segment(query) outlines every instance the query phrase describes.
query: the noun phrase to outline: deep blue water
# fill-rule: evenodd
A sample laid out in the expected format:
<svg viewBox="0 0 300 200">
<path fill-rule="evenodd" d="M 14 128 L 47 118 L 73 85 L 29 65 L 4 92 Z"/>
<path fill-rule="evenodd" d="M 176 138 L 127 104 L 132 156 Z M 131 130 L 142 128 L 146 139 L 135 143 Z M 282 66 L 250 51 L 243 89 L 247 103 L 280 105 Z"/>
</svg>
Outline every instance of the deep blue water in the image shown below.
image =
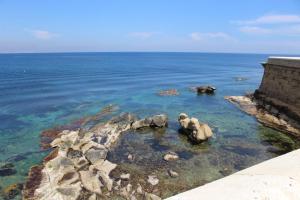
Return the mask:
<svg viewBox="0 0 300 200">
<path fill-rule="evenodd" d="M 242 95 L 258 88 L 264 71 L 260 64 L 270 55 L 195 53 L 54 53 L 52 54 L 0 54 L 0 165 L 11 161 L 15 166 L 16 174 L 9 176 L 0 176 L 0 188 L 15 182 L 23 182 L 30 166 L 40 162 L 47 152 L 40 152 L 39 145 L 39 135 L 42 130 L 80 118 L 95 113 L 108 104 L 117 104 L 120 108 L 120 112 L 130 111 L 142 117 L 152 114 L 167 113 L 171 121 L 175 123 L 180 112 L 185 112 L 192 116 L 196 117 L 214 127 L 218 128 L 209 148 L 216 148 L 223 147 L 232 142 L 233 138 L 241 138 L 245 143 L 250 142 L 260 151 L 252 156 L 254 160 L 245 164 L 246 167 L 277 155 L 266 150 L 278 143 L 266 141 L 264 138 L 283 137 L 292 145 L 291 149 L 298 147 L 293 139 L 270 129 L 261 126 L 256 120 L 240 111 L 222 98 L 227 95 Z M 207 84 L 213 85 L 218 88 L 216 94 L 212 96 L 199 96 L 189 91 L 189 87 Z M 161 97 L 155 94 L 160 90 L 174 88 L 180 92 L 180 96 L 168 97 Z M 193 149 L 188 143 L 175 141 L 178 137 L 172 137 L 173 143 Z M 153 139 L 152 135 L 137 137 L 128 140 L 149 140 Z M 247 80 L 237 81 L 235 77 L 243 77 Z M 171 131 L 165 135 L 177 134 Z M 233 149 L 233 153 L 240 149 Z"/>
</svg>

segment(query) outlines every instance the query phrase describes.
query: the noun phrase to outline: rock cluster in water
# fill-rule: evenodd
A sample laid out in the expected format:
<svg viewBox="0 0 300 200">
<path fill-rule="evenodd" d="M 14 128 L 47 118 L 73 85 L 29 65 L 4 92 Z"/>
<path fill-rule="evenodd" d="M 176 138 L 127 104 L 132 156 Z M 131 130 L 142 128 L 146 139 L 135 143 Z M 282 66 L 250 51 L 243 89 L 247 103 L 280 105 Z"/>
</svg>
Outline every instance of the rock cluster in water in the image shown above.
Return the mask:
<svg viewBox="0 0 300 200">
<path fill-rule="evenodd" d="M 183 113 L 182 112 L 179 116 L 178 120 L 180 124 L 182 131 L 188 135 L 190 139 L 194 141 L 195 142 L 201 142 L 208 139 L 208 138 L 212 137 L 213 133 L 211 129 L 207 124 L 201 123 L 200 123 L 198 119 L 194 118 L 189 118 L 187 114 Z"/>
<path fill-rule="evenodd" d="M 279 113 L 277 109 L 269 105 L 261 106 L 256 102 L 260 100 L 254 99 L 251 95 L 247 95 L 245 96 L 226 96 L 225 99 L 239 107 L 242 110 L 248 114 L 251 115 L 255 116 L 258 121 L 264 125 L 280 131 L 282 131 L 298 136 L 300 135 L 300 130 L 294 126 L 293 125 L 293 124 L 286 120 L 285 116 L 283 113 Z"/>
<path fill-rule="evenodd" d="M 129 182 L 126 186 L 121 184 L 122 179 L 128 181 L 130 178 L 130 174 L 122 174 L 118 181 L 110 177 L 110 173 L 118 166 L 107 159 L 107 154 L 112 144 L 119 138 L 120 134 L 130 129 L 135 129 L 143 127 L 163 127 L 167 125 L 167 116 L 163 115 L 158 115 L 138 121 L 133 115 L 127 113 L 114 118 L 106 123 L 100 123 L 95 125 L 87 131 L 78 130 L 72 131 L 66 130 L 60 133 L 54 141 L 52 141 L 51 146 L 55 150 L 45 158 L 43 165 L 33 167 L 30 172 L 28 179 L 23 192 L 24 199 L 42 199 L 47 200 L 66 199 L 70 200 L 85 199 L 93 200 L 100 199 L 108 199 L 113 195 L 118 195 L 128 199 L 136 199 L 138 196 L 147 199 L 161 199 L 154 194 L 148 193 L 143 190 L 140 185 L 135 189 Z M 156 179 L 152 177 L 151 181 L 157 183 Z"/>
</svg>

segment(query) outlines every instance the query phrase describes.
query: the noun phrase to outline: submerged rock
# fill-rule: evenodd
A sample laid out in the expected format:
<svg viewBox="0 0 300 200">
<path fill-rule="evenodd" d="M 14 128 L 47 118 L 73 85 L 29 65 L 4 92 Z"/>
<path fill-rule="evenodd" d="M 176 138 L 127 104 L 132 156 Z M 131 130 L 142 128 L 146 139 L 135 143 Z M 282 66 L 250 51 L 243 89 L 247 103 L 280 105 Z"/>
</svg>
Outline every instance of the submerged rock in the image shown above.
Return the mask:
<svg viewBox="0 0 300 200">
<path fill-rule="evenodd" d="M 8 163 L 0 167 L 0 176 L 10 176 L 16 174 L 17 172 L 14 168 L 13 170 L 14 165 L 12 163 Z"/>
<path fill-rule="evenodd" d="M 179 159 L 179 155 L 178 157 L 177 153 L 173 152 L 168 152 L 168 153 L 164 155 L 163 159 L 166 161 L 174 161 Z"/>
<path fill-rule="evenodd" d="M 154 175 L 149 175 L 147 181 L 149 183 L 153 186 L 157 185 L 159 183 L 159 179 Z"/>
<path fill-rule="evenodd" d="M 7 200 L 15 198 L 18 195 L 20 195 L 23 188 L 23 184 L 17 183 L 19 184 L 14 184 L 7 186 L 9 187 L 4 188 L 3 192 L 2 190 L 3 196 L 3 198 L 6 200 L 7 198 Z"/>
<path fill-rule="evenodd" d="M 179 92 L 175 89 L 170 89 L 168 90 L 162 90 L 158 92 L 158 95 L 161 96 L 178 96 L 179 94 Z"/>
<path fill-rule="evenodd" d="M 211 137 L 212 137 L 213 134 L 211 129 L 207 124 L 201 123 L 195 118 L 189 118 L 187 114 L 183 113 L 182 112 L 179 116 L 178 120 L 180 124 L 182 131 L 188 135 L 190 139 L 196 142 L 200 142 L 206 140 Z"/>
<path fill-rule="evenodd" d="M 173 178 L 175 178 L 179 176 L 179 174 L 175 171 L 171 169 L 169 169 L 168 172 L 169 176 Z"/>
</svg>

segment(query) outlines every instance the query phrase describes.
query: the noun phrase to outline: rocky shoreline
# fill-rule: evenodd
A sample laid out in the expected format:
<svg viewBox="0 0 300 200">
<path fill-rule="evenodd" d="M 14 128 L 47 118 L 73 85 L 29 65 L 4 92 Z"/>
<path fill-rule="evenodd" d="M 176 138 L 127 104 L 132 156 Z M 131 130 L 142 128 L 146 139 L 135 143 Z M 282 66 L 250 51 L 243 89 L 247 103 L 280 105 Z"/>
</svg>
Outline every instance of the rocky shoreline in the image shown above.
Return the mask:
<svg viewBox="0 0 300 200">
<path fill-rule="evenodd" d="M 250 115 L 254 116 L 261 123 L 265 126 L 272 128 L 279 131 L 285 132 L 297 137 L 300 137 L 300 129 L 298 128 L 300 125 L 297 126 L 295 121 L 286 116 L 285 112 L 281 112 L 273 105 L 263 103 L 263 100 L 256 98 L 251 94 L 250 95 L 240 96 L 229 96 L 223 97 L 227 100 L 235 105 L 243 111 Z"/>
<path fill-rule="evenodd" d="M 96 124 L 89 129 L 84 131 L 80 129 L 76 130 L 65 130 L 59 133 L 50 145 L 54 149 L 44 160 L 42 165 L 32 167 L 30 171 L 28 179 L 24 187 L 23 196 L 23 200 L 42 199 L 75 199 L 87 199 L 91 200 L 96 199 L 109 199 L 113 196 L 119 196 L 128 199 L 161 199 L 155 194 L 149 193 L 144 191 L 141 185 L 130 185 L 130 175 L 123 175 L 118 179 L 113 179 L 108 175 L 118 166 L 107 159 L 107 154 L 110 149 L 112 144 L 116 142 L 121 134 L 131 129 L 136 129 L 144 127 L 154 128 L 167 126 L 167 117 L 164 115 L 158 115 L 145 119 L 139 120 L 131 114 L 126 113 L 114 118 L 105 123 L 100 123 Z M 126 178 L 126 185 L 121 183 Z"/>
</svg>

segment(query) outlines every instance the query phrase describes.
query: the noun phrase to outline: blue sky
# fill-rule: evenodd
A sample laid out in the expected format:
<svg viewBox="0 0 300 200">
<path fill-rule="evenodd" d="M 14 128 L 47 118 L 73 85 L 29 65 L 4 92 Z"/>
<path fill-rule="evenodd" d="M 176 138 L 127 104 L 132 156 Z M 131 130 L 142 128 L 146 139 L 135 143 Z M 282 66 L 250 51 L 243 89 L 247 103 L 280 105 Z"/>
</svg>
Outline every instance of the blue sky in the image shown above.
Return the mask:
<svg viewBox="0 0 300 200">
<path fill-rule="evenodd" d="M 76 0 L 0 0 L 0 52 L 54 52 L 95 51 L 176 51 L 209 52 L 235 52 L 300 54 L 300 0 L 294 0 L 213 0 Z"/>
</svg>

